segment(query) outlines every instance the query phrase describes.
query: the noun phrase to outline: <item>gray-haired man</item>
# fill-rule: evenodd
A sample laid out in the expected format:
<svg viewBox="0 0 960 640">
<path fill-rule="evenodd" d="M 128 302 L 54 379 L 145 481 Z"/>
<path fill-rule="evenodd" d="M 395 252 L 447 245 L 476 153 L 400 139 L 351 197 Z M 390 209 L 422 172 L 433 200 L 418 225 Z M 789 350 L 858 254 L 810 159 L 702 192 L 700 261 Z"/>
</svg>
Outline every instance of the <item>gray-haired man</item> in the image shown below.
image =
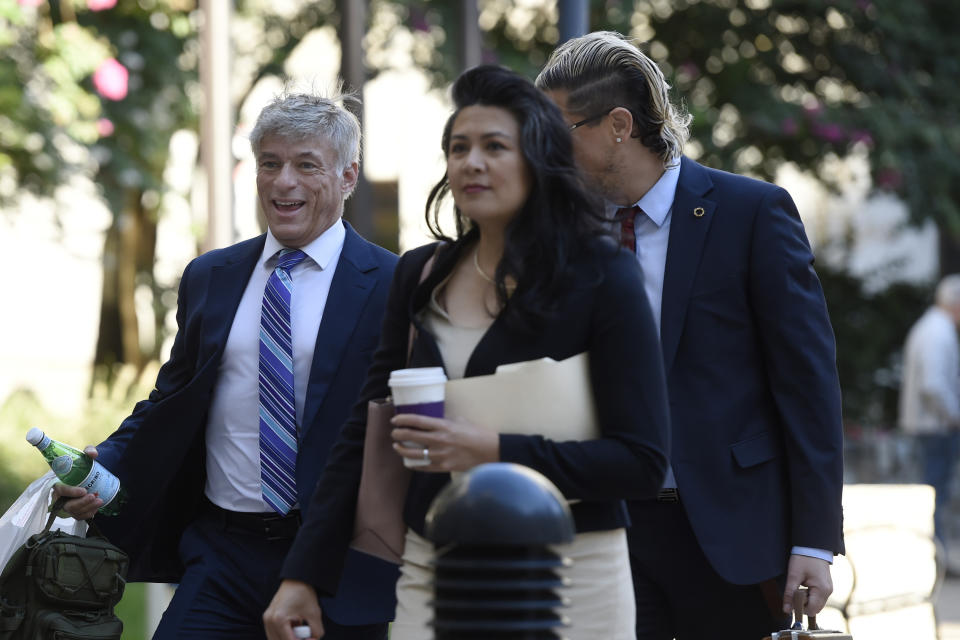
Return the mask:
<svg viewBox="0 0 960 640">
<path fill-rule="evenodd" d="M 276 99 L 262 111 L 250 137 L 257 164 L 257 190 L 269 230 L 263 235 L 198 257 L 183 271 L 178 300 L 178 331 L 169 360 L 161 369 L 154 390 L 103 444 L 88 450 L 119 476 L 131 497 L 119 516 L 96 518 L 106 534 L 131 555 L 131 579 L 180 583 L 154 637 L 164 639 L 264 639 L 262 615 L 279 583 L 278 573 L 331 447 L 360 390 L 378 338 L 381 316 L 397 256 L 364 240 L 341 219 L 344 203 L 358 180 L 360 124 L 339 100 L 293 93 Z M 350 554 L 339 594 L 324 604 L 326 638 L 386 639 L 386 621 L 393 617 L 395 568 L 369 556 Z M 61 486 L 59 492 L 76 497 L 67 507 L 77 517 L 90 517 L 99 505 L 99 497 Z"/>
</svg>

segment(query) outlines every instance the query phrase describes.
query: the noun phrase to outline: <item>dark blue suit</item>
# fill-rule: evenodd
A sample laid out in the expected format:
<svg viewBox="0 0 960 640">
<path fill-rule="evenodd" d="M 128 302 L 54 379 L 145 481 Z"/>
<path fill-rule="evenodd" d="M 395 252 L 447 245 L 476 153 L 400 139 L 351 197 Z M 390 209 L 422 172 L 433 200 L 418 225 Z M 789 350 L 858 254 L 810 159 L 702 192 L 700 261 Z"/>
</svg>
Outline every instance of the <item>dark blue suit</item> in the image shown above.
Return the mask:
<svg viewBox="0 0 960 640">
<path fill-rule="evenodd" d="M 842 552 L 842 438 L 840 392 L 836 367 L 834 337 L 820 283 L 813 269 L 813 256 L 794 203 L 785 190 L 763 182 L 706 168 L 684 157 L 672 211 L 662 297 L 661 340 L 671 411 L 671 460 L 681 499 L 677 505 L 638 500 L 630 505 L 633 526 L 629 534 L 636 572 L 663 577 L 662 591 L 668 593 L 668 601 L 640 602 L 649 595 L 638 581 L 638 624 L 648 608 L 674 618 L 679 638 L 698 637 L 688 624 L 708 618 L 705 602 L 692 589 L 704 582 L 689 568 L 663 558 L 703 558 L 722 583 L 756 586 L 784 574 L 792 545 Z M 735 625 L 750 614 L 728 610 Z M 736 638 L 753 638 L 741 627 Z M 642 637 L 660 638 L 651 628 Z"/>
<path fill-rule="evenodd" d="M 263 250 L 265 235 L 201 255 L 187 266 L 181 279 L 177 312 L 178 330 L 169 359 L 160 370 L 155 389 L 99 448 L 100 460 L 118 475 L 130 496 L 119 517 L 98 517 L 98 523 L 109 538 L 131 554 L 131 580 L 179 583 L 192 555 L 202 556 L 203 544 L 217 545 L 220 533 L 192 529 L 202 509 L 205 478 L 205 428 L 209 406 L 226 341 L 247 282 Z M 306 508 L 329 452 L 358 395 L 378 340 L 383 311 L 397 256 L 362 239 L 347 223 L 343 249 L 334 274 L 316 343 L 303 414 L 296 472 L 298 503 Z M 324 612 L 339 624 L 358 625 L 385 622 L 393 617 L 395 567 L 360 554 L 351 554 L 339 595 L 324 602 Z M 239 555 L 244 565 L 265 567 L 264 600 L 252 614 L 257 621 L 279 583 L 276 572 L 291 540 L 276 544 L 235 544 L 219 539 L 225 550 Z"/>
</svg>

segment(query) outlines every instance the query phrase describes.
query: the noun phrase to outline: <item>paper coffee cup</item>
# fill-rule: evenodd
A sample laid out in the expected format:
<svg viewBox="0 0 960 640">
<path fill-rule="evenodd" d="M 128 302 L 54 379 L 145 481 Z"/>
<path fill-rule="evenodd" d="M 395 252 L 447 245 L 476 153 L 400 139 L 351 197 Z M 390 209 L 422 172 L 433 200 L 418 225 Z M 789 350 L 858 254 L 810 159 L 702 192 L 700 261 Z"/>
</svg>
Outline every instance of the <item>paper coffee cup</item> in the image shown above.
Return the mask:
<svg viewBox="0 0 960 640">
<path fill-rule="evenodd" d="M 427 367 L 396 370 L 391 373 L 388 382 L 397 414 L 408 413 L 440 418 L 444 417 L 444 400 L 446 377 L 442 367 Z M 408 458 L 404 458 L 404 464 L 409 467 L 425 466 L 429 461 Z M 417 447 L 418 443 L 404 442 L 404 446 Z"/>
</svg>

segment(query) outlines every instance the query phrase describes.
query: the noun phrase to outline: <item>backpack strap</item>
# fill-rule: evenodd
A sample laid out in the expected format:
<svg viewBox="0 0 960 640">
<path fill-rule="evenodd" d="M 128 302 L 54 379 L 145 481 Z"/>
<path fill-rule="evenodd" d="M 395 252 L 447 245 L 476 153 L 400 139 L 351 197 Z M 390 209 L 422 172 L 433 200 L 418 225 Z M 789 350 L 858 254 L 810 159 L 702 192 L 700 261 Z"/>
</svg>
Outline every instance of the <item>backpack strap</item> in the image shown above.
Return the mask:
<svg viewBox="0 0 960 640">
<path fill-rule="evenodd" d="M 48 519 L 44 528 L 43 532 L 49 532 L 58 514 L 66 503 L 68 499 L 66 496 L 60 496 L 50 507 Z"/>
<path fill-rule="evenodd" d="M 43 532 L 49 532 L 58 514 L 62 509 L 65 504 L 70 498 L 66 496 L 61 496 L 50 506 L 50 514 L 44 528 Z M 94 537 L 106 539 L 94 522 L 93 518 L 85 520 L 88 526 L 87 532 L 85 537 Z"/>
</svg>

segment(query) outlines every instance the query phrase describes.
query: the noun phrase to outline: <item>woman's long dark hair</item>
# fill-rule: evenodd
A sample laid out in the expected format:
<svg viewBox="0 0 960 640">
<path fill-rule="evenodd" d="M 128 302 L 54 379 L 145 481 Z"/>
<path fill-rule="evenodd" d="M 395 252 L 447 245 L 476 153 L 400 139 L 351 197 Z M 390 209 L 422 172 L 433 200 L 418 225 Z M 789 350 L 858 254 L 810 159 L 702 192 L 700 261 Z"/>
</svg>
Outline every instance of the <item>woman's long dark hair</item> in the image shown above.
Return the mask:
<svg viewBox="0 0 960 640">
<path fill-rule="evenodd" d="M 511 325 L 533 330 L 549 318 L 568 280 L 570 262 L 591 237 L 606 233 L 599 200 L 589 194 L 575 165 L 570 131 L 557 106 L 529 81 L 513 71 L 493 65 L 483 65 L 464 71 L 453 84 L 452 93 L 455 110 L 445 125 L 442 140 L 443 155 L 448 156 L 452 125 L 462 109 L 474 105 L 500 107 L 512 113 L 519 123 L 520 135 L 519 146 L 529 169 L 531 186 L 528 198 L 506 229 L 503 254 L 494 276 L 497 296 Z M 473 223 L 455 207 L 456 239 L 443 234 L 439 221 L 442 202 L 450 190 L 447 174 L 430 191 L 426 207 L 426 223 L 435 238 L 459 245 L 471 242 L 476 235 Z M 516 291 L 509 295 L 504 281 L 510 275 L 517 283 Z"/>
</svg>

